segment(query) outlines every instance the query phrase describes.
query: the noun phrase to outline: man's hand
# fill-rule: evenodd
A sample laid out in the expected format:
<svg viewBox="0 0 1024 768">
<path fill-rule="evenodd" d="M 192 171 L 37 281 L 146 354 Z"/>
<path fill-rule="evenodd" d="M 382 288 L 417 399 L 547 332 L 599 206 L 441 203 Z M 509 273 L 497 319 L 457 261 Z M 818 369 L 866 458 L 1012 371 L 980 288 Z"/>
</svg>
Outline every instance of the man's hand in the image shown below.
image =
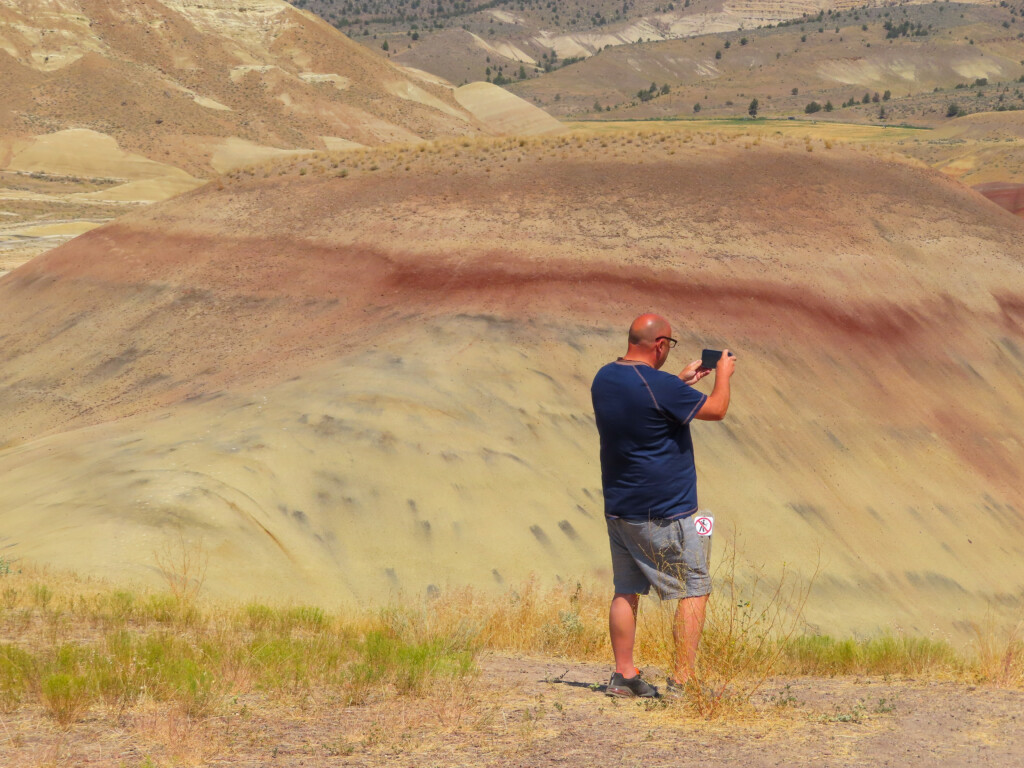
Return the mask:
<svg viewBox="0 0 1024 768">
<path fill-rule="evenodd" d="M 696 419 L 708 421 L 716 421 L 724 418 L 728 409 L 730 401 L 730 379 L 735 370 L 736 358 L 730 355 L 728 350 L 723 350 L 723 353 L 716 366 L 716 377 L 712 392 L 695 415 Z M 700 369 L 709 373 L 709 369 Z"/>
<path fill-rule="evenodd" d="M 692 386 L 698 381 L 711 373 L 711 370 L 701 367 L 701 360 L 696 360 L 689 364 L 680 372 L 679 377 L 685 384 Z"/>
<path fill-rule="evenodd" d="M 736 357 L 732 355 L 728 349 L 722 351 L 722 355 L 717 364 L 716 369 L 716 376 L 723 376 L 730 377 L 734 372 L 736 361 Z"/>
</svg>

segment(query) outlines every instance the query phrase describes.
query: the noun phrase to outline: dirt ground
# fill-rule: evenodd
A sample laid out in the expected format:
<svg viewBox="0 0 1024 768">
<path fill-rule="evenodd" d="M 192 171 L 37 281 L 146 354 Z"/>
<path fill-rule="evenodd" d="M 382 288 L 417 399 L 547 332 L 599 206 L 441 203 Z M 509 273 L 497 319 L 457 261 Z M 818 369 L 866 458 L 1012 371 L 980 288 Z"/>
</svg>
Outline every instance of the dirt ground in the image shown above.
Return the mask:
<svg viewBox="0 0 1024 768">
<path fill-rule="evenodd" d="M 66 730 L 28 707 L 0 717 L 0 763 L 7 766 L 168 765 L 297 766 L 550 766 L 565 765 L 676 766 L 685 763 L 707 766 L 989 766 L 1012 767 L 1024 765 L 1024 691 L 946 682 L 909 680 L 796 678 L 769 681 L 746 709 L 713 721 L 700 720 L 681 702 L 612 699 L 602 693 L 609 671 L 607 666 L 489 655 L 482 659 L 478 678 L 416 698 L 387 699 L 358 706 L 342 706 L 323 691 L 272 704 L 259 696 L 229 697 L 216 715 L 193 719 L 172 711 L 92 712 Z"/>
</svg>

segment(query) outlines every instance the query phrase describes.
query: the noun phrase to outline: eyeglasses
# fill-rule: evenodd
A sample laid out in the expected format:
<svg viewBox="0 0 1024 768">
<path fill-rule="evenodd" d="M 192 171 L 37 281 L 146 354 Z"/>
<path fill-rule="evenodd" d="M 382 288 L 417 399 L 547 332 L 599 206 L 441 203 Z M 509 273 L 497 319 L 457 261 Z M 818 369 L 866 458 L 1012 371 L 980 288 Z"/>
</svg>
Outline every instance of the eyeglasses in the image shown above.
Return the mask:
<svg viewBox="0 0 1024 768">
<path fill-rule="evenodd" d="M 673 348 L 677 345 L 678 341 L 670 337 L 664 336 L 658 336 L 655 340 L 656 342 L 664 339 L 669 341 L 669 349 Z"/>
</svg>

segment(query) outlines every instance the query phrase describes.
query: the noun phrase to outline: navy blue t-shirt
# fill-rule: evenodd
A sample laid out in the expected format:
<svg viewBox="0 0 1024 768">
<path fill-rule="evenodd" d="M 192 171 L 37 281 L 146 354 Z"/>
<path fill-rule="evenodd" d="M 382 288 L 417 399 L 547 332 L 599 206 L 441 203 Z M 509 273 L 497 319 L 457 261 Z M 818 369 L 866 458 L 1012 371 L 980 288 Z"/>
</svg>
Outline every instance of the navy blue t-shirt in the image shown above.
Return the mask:
<svg viewBox="0 0 1024 768">
<path fill-rule="evenodd" d="M 595 377 L 591 390 L 596 422 L 600 437 L 600 453 L 606 517 L 638 520 L 683 518 L 697 511 L 696 475 L 689 424 L 706 399 L 706 395 L 684 383 L 675 375 L 659 371 L 643 363 L 621 360 L 603 366 Z"/>
</svg>

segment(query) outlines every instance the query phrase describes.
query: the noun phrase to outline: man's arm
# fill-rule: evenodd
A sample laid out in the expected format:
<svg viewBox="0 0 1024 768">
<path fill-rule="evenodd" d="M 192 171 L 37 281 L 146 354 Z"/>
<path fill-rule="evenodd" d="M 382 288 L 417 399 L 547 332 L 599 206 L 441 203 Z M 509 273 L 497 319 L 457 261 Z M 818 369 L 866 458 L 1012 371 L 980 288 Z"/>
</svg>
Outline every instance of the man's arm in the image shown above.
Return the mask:
<svg viewBox="0 0 1024 768">
<path fill-rule="evenodd" d="M 713 390 L 693 418 L 712 421 L 724 419 L 730 402 L 730 379 L 734 371 L 736 358 L 730 355 L 729 350 L 723 350 L 723 354 L 719 360 L 715 372 L 716 376 Z"/>
</svg>

